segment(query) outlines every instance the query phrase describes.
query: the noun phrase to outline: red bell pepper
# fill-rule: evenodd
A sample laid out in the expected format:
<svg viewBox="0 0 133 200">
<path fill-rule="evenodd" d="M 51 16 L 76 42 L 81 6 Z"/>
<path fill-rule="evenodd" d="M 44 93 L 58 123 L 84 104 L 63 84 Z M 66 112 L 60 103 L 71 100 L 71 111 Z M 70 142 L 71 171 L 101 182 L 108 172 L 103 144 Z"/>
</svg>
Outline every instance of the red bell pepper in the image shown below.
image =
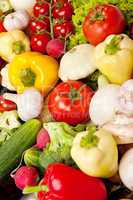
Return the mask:
<svg viewBox="0 0 133 200">
<path fill-rule="evenodd" d="M 57 164 L 59 163 L 55 164 L 49 165 L 48 169 L 47 169 L 44 177 L 40 183 L 39 186 L 33 187 L 25 188 L 24 193 L 37 192 L 38 192 L 38 200 L 107 200 L 107 192 L 104 183 L 100 179 L 92 177 L 86 175 L 80 171 L 70 167 L 66 166 L 63 164 Z"/>
</svg>

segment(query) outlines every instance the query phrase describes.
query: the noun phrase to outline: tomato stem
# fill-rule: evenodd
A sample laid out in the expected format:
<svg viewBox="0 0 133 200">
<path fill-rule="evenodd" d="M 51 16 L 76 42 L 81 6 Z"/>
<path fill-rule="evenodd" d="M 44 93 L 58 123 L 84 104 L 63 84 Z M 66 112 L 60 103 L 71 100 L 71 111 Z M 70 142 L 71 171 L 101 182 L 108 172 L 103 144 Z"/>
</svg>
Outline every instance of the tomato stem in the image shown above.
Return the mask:
<svg viewBox="0 0 133 200">
<path fill-rule="evenodd" d="M 50 4 L 49 9 L 50 17 L 49 15 L 50 19 L 50 28 L 51 38 L 54 39 L 53 25 L 52 11 L 52 8 L 53 0 L 50 0 Z"/>
</svg>

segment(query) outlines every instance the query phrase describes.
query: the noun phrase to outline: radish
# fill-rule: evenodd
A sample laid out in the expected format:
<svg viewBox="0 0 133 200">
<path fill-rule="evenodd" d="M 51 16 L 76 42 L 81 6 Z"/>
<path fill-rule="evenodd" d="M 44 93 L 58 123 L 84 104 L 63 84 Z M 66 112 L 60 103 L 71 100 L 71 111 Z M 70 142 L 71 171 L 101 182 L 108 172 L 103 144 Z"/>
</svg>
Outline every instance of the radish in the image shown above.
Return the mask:
<svg viewBox="0 0 133 200">
<path fill-rule="evenodd" d="M 46 129 L 42 128 L 39 133 L 37 137 L 36 145 L 35 146 L 40 149 L 41 149 L 45 148 L 48 143 L 50 143 L 50 138 L 48 133 Z"/>
<path fill-rule="evenodd" d="M 46 50 L 48 55 L 54 57 L 55 58 L 59 58 L 63 53 L 64 55 L 64 46 L 63 42 L 59 39 L 53 39 L 49 41 L 47 45 Z"/>
<path fill-rule="evenodd" d="M 33 167 L 23 166 L 19 168 L 13 178 L 14 178 L 16 186 L 20 189 L 23 190 L 25 187 L 30 186 L 34 186 L 38 183 L 39 177 L 39 175 L 37 169 Z"/>
</svg>

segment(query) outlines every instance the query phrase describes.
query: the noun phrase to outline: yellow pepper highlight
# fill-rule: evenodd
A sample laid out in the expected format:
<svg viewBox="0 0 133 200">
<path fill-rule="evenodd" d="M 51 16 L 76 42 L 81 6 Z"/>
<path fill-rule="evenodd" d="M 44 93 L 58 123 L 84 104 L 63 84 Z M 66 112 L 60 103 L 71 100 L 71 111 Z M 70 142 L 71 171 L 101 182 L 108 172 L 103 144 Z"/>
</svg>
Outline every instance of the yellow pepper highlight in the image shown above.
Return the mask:
<svg viewBox="0 0 133 200">
<path fill-rule="evenodd" d="M 58 79 L 58 70 L 59 66 L 56 60 L 53 58 L 49 56 L 40 54 L 41 53 L 33 52 L 26 52 L 19 55 L 17 55 L 9 65 L 8 76 L 9 74 L 9 79 L 11 83 L 16 89 L 18 93 L 23 93 L 23 92 L 25 89 L 33 87 L 37 89 L 45 95 L 54 87 Z"/>
</svg>

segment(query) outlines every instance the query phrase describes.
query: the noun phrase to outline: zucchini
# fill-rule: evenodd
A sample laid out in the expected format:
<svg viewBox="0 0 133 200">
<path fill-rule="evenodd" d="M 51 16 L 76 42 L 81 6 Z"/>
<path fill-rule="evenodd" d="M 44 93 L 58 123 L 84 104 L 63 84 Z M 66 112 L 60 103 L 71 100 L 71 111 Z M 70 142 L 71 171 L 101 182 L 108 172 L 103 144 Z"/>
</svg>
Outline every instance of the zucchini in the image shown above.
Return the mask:
<svg viewBox="0 0 133 200">
<path fill-rule="evenodd" d="M 3 144 L 0 148 L 0 179 L 4 178 L 6 176 L 17 166 L 24 151 L 26 150 L 34 144 L 36 137 L 37 134 L 40 129 L 41 125 L 40 121 L 35 119 L 33 119 L 28 121 L 22 125 L 13 133 L 12 137 Z"/>
</svg>

